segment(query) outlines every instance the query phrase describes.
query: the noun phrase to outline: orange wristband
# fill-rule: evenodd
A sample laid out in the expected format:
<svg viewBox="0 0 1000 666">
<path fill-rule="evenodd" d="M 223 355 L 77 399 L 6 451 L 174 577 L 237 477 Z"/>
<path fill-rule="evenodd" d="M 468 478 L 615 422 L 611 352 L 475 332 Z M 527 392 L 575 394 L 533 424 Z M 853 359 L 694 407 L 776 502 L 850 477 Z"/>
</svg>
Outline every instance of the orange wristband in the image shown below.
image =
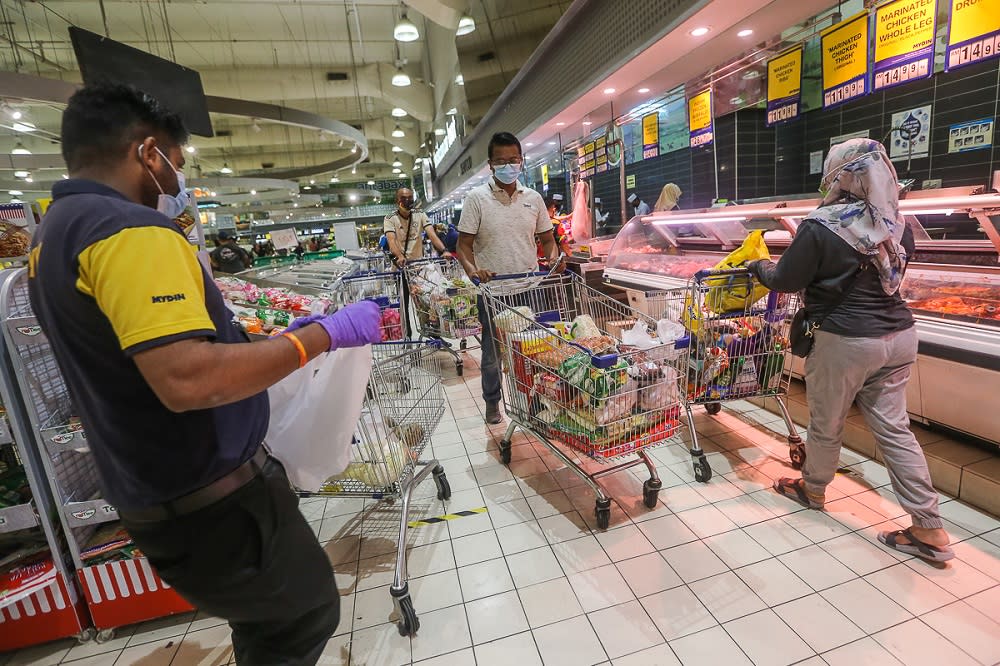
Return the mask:
<svg viewBox="0 0 1000 666">
<path fill-rule="evenodd" d="M 286 332 L 281 334 L 282 336 L 292 342 L 298 353 L 299 357 L 299 368 L 304 367 L 308 361 L 308 355 L 304 346 L 299 338 L 294 333 Z"/>
</svg>

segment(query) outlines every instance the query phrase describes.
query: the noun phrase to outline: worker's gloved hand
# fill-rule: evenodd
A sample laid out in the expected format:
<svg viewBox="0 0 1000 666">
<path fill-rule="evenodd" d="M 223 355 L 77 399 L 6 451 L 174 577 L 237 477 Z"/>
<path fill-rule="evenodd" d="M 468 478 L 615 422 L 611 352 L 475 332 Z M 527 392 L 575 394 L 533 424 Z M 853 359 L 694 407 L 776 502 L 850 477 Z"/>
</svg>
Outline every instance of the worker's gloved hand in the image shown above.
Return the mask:
<svg viewBox="0 0 1000 666">
<path fill-rule="evenodd" d="M 362 301 L 341 309 L 330 315 L 314 315 L 295 320 L 285 331 L 291 331 L 314 322 L 323 327 L 330 339 L 330 352 L 341 348 L 358 347 L 380 342 L 382 338 L 380 329 L 381 315 L 379 306 L 372 301 Z"/>
</svg>

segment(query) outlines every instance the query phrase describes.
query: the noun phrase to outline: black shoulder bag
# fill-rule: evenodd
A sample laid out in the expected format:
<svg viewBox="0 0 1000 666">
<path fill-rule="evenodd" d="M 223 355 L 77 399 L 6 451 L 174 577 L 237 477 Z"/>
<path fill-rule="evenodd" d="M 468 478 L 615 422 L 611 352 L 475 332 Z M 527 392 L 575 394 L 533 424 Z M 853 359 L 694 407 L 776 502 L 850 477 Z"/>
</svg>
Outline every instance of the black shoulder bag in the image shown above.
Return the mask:
<svg viewBox="0 0 1000 666">
<path fill-rule="evenodd" d="M 804 358 L 808 356 L 812 349 L 815 341 L 814 332 L 819 329 L 826 317 L 833 312 L 843 303 L 859 281 L 860 277 L 867 269 L 869 262 L 865 260 L 859 267 L 849 286 L 843 290 L 838 300 L 822 317 L 815 319 L 809 317 L 806 306 L 800 307 L 791 320 L 789 335 L 790 349 L 793 355 Z"/>
</svg>

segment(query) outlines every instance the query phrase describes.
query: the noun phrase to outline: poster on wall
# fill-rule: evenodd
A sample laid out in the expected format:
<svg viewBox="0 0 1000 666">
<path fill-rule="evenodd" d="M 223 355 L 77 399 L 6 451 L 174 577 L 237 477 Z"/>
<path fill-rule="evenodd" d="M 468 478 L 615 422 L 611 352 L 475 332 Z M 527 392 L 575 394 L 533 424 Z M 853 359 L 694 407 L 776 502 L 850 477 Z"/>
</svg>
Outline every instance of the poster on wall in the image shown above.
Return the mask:
<svg viewBox="0 0 1000 666">
<path fill-rule="evenodd" d="M 912 158 L 923 158 L 929 155 L 931 124 L 931 105 L 921 107 L 892 114 L 892 128 L 889 140 L 889 151 L 891 160 L 900 160 Z"/>
<path fill-rule="evenodd" d="M 822 150 L 818 151 L 814 151 L 810 152 L 809 156 L 810 172 L 809 170 L 810 175 L 822 174 L 824 159 L 824 154 Z"/>
<path fill-rule="evenodd" d="M 997 56 L 1000 51 L 1000 9 L 996 0 L 950 0 L 950 14 L 945 65 L 946 71 L 983 61 Z"/>
<path fill-rule="evenodd" d="M 979 120 L 953 125 L 949 129 L 949 153 L 958 153 L 991 148 L 993 138 L 994 118 L 985 118 Z"/>
<path fill-rule="evenodd" d="M 823 31 L 821 37 L 823 108 L 828 108 L 839 105 L 862 96 L 868 93 L 868 49 L 869 15 L 866 10 L 848 19 Z"/>
<path fill-rule="evenodd" d="M 683 89 L 671 91 L 671 98 L 665 103 L 663 111 L 665 118 L 661 117 L 660 138 L 660 155 L 689 147 L 690 139 Z"/>
<path fill-rule="evenodd" d="M 894 0 L 875 9 L 874 32 L 874 44 L 873 87 L 876 91 L 912 81 L 929 77 L 933 71 L 934 45 L 936 26 L 936 0 Z"/>
<path fill-rule="evenodd" d="M 642 156 L 643 160 L 657 157 L 659 154 L 659 115 L 657 111 L 643 116 L 641 121 L 642 129 L 642 139 L 643 147 Z"/>
<path fill-rule="evenodd" d="M 772 126 L 798 118 L 800 114 L 803 47 L 799 45 L 767 61 L 767 126 Z"/>
<path fill-rule="evenodd" d="M 714 132 L 712 110 L 712 90 L 709 88 L 688 99 L 688 107 L 690 142 L 692 148 L 710 145 L 714 139 Z"/>
</svg>

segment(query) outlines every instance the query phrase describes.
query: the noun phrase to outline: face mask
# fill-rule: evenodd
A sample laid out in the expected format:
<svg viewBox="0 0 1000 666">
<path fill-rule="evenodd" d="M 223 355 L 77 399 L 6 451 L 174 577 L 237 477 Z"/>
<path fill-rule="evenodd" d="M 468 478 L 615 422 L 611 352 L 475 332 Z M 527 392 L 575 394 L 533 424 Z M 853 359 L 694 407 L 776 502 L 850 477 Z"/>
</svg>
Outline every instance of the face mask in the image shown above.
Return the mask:
<svg viewBox="0 0 1000 666">
<path fill-rule="evenodd" d="M 157 204 L 157 210 L 169 218 L 174 219 L 181 215 L 187 208 L 190 201 L 189 196 L 185 188 L 185 177 L 183 173 L 173 168 L 173 167 L 166 155 L 158 148 L 155 149 L 174 171 L 177 180 L 178 192 L 174 195 L 167 194 L 162 187 L 153 173 L 146 167 L 147 171 L 160 191 Z M 143 146 L 139 146 L 139 152 L 141 157 Z"/>
<path fill-rule="evenodd" d="M 415 206 L 414 205 L 415 203 L 413 199 L 404 199 L 399 202 L 399 207 L 401 211 L 405 212 L 409 212 L 413 210 Z"/>
<path fill-rule="evenodd" d="M 521 165 L 517 164 L 507 164 L 500 167 L 496 167 L 494 170 L 494 175 L 498 181 L 506 185 L 510 185 L 516 182 L 521 172 Z"/>
</svg>

